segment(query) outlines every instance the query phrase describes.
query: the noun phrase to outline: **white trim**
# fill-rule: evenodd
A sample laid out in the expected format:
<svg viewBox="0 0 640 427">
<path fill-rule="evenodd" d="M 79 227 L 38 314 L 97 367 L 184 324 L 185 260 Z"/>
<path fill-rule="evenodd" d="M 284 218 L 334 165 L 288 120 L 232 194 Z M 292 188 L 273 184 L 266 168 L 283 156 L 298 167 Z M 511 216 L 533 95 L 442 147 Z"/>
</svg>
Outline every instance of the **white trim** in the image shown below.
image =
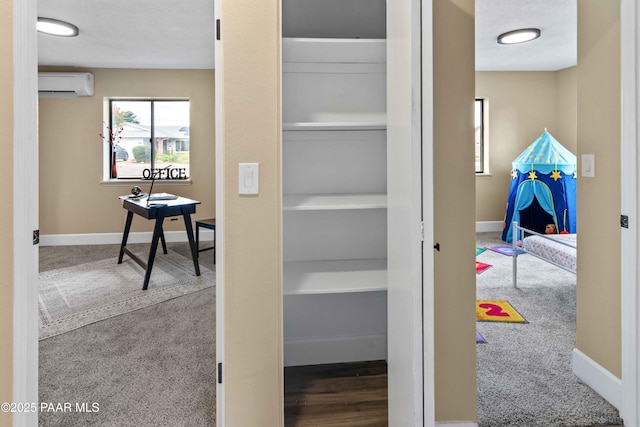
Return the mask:
<svg viewBox="0 0 640 427">
<path fill-rule="evenodd" d="M 572 356 L 572 371 L 576 376 L 619 410 L 621 408 L 622 400 L 622 381 L 577 349 L 573 349 Z M 629 424 L 625 421 L 625 425 L 630 426 L 634 426 Z"/>
<path fill-rule="evenodd" d="M 387 339 L 386 335 L 334 337 L 316 339 L 284 340 L 284 367 L 293 366 L 351 362 L 367 360 L 386 360 L 387 355 L 386 348 Z"/>
<path fill-rule="evenodd" d="M 436 422 L 435 405 L 435 319 L 433 313 L 435 312 L 434 255 L 432 248 L 435 233 L 434 228 L 433 147 L 434 114 L 433 99 L 433 0 L 421 0 L 421 22 L 418 28 L 420 40 L 420 52 L 421 92 L 422 96 L 420 104 L 421 116 L 420 130 L 422 150 L 422 207 L 424 230 L 423 263 L 422 267 L 423 297 L 422 329 L 423 347 L 423 391 L 422 395 L 423 403 L 423 427 L 434 427 Z"/>
<path fill-rule="evenodd" d="M 636 6 L 635 0 L 622 0 L 621 5 L 621 111 L 622 119 L 621 134 L 621 213 L 629 217 L 629 229 L 621 229 L 621 289 L 622 333 L 622 399 L 620 414 L 627 426 L 637 426 L 640 422 L 640 395 L 638 389 L 640 385 L 640 369 L 638 357 L 640 341 L 640 302 L 637 287 L 639 274 L 637 265 L 639 236 L 637 216 L 639 211 L 638 202 L 638 190 L 640 186 L 640 178 L 637 171 L 638 159 L 637 141 L 638 137 L 638 124 L 637 120 L 638 104 L 638 56 L 637 51 L 639 38 L 637 30 L 640 19 L 640 10 Z"/>
<path fill-rule="evenodd" d="M 478 424 L 473 422 L 436 422 L 436 426 L 441 427 L 478 427 Z"/>
<path fill-rule="evenodd" d="M 41 235 L 40 246 L 46 246 L 90 245 L 111 244 L 120 244 L 122 240 L 122 233 L 86 233 L 82 234 L 63 234 Z M 139 243 L 151 243 L 153 232 L 130 232 L 128 239 L 128 244 Z M 164 233 L 166 242 L 188 242 L 187 236 L 185 231 L 170 231 Z M 200 241 L 203 242 L 213 241 L 214 235 L 214 231 L 207 229 L 206 230 L 200 229 Z"/>
<path fill-rule="evenodd" d="M 38 229 L 38 138 L 37 130 L 38 112 L 37 83 L 37 35 L 35 25 L 37 14 L 37 4 L 35 0 L 13 0 L 13 204 L 13 386 L 13 402 L 38 402 L 38 315 L 37 311 L 38 283 L 37 279 L 38 267 L 38 246 L 32 244 L 32 231 Z M 12 420 L 13 426 L 37 426 L 39 415 L 35 412 L 19 412 L 13 414 Z"/>
<path fill-rule="evenodd" d="M 216 320 L 216 404 L 216 426 L 225 427 L 226 423 L 225 376 L 224 370 L 225 350 L 225 281 L 225 197 L 226 174 L 225 161 L 225 137 L 223 98 L 225 88 L 224 81 L 224 44 L 219 40 L 214 40 L 215 62 L 216 66 L 214 78 L 215 126 L 215 167 L 216 231 Z M 217 19 L 222 19 L 222 11 L 223 1 L 214 1 L 214 18 L 217 26 Z M 222 383 L 218 377 L 219 372 L 218 367 L 222 363 Z M 220 26 L 221 38 L 224 37 L 224 26 Z"/>
<path fill-rule="evenodd" d="M 502 232 L 504 227 L 504 221 L 476 221 L 476 232 Z"/>
</svg>

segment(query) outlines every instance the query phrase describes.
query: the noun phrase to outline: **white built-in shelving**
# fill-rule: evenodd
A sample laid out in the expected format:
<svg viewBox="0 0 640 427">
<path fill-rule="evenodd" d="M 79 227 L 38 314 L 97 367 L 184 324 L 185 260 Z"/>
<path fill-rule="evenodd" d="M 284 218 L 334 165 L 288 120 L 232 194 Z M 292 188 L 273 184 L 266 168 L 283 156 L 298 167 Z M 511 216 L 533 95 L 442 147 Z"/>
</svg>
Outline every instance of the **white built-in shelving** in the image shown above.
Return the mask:
<svg viewBox="0 0 640 427">
<path fill-rule="evenodd" d="M 383 209 L 387 207 L 386 194 L 307 194 L 285 195 L 283 198 L 283 211 L 325 210 L 369 209 Z"/>
<path fill-rule="evenodd" d="M 336 121 L 334 122 L 303 122 L 283 123 L 283 131 L 300 130 L 326 130 L 330 131 L 341 130 L 351 131 L 358 130 L 386 130 L 386 124 L 382 122 L 365 122 L 367 121 L 359 122 L 353 121 L 349 122 L 345 121 Z"/>
<path fill-rule="evenodd" d="M 386 354 L 386 294 L 387 280 L 386 255 L 386 42 L 378 39 L 285 39 L 283 43 L 283 235 L 284 256 L 283 275 L 284 300 L 285 364 L 327 363 L 384 358 Z"/>
<path fill-rule="evenodd" d="M 284 276 L 284 295 L 322 294 L 327 293 L 340 293 L 363 292 L 382 291 L 386 290 L 387 281 L 386 268 L 386 259 L 365 259 L 363 260 L 303 261 L 285 263 Z"/>
</svg>

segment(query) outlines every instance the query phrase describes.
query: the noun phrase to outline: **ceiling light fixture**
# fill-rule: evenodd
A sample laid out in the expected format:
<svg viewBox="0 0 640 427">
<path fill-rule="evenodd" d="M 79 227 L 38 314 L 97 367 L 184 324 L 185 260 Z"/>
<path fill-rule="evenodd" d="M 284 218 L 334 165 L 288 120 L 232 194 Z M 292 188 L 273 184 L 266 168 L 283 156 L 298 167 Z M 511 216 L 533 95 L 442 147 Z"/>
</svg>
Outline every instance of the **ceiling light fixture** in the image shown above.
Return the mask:
<svg viewBox="0 0 640 427">
<path fill-rule="evenodd" d="M 540 30 L 536 28 L 530 28 L 526 29 L 521 29 L 507 32 L 502 34 L 497 37 L 498 44 L 516 44 L 531 41 L 540 37 Z"/>
<path fill-rule="evenodd" d="M 46 34 L 57 36 L 70 37 L 76 37 L 79 33 L 79 29 L 75 25 L 62 21 L 54 19 L 48 18 L 44 18 L 38 17 L 37 24 L 37 31 Z"/>
</svg>

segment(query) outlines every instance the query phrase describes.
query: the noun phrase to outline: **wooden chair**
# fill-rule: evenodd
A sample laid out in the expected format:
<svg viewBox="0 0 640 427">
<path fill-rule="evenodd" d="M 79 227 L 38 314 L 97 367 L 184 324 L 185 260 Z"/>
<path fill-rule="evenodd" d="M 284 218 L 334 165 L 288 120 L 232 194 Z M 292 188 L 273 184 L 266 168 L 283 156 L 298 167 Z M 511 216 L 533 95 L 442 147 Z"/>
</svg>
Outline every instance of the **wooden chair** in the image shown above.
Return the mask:
<svg viewBox="0 0 640 427">
<path fill-rule="evenodd" d="M 215 230 L 215 218 L 211 218 L 207 219 L 195 220 L 196 230 L 196 244 L 198 256 L 200 252 L 209 250 L 213 250 L 214 258 L 214 265 L 216 260 Z M 213 246 L 200 249 L 199 244 L 199 235 L 200 227 L 206 228 L 214 231 L 214 241 Z"/>
</svg>

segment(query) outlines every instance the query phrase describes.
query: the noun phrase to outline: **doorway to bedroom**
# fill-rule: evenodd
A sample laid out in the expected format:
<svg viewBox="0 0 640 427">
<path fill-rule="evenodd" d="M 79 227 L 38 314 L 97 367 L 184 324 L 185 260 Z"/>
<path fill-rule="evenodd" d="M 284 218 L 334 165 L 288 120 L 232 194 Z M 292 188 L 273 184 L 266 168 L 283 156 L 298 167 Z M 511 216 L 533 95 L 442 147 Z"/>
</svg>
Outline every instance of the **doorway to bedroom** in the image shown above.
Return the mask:
<svg viewBox="0 0 640 427">
<path fill-rule="evenodd" d="M 586 62 L 578 76 L 577 50 L 574 63 L 549 69 L 488 69 L 477 57 L 476 96 L 486 100 L 488 115 L 489 174 L 477 174 L 476 212 L 478 223 L 477 244 L 477 308 L 479 316 L 493 310 L 495 320 L 477 322 L 478 404 L 478 425 L 510 424 L 513 416 L 526 417 L 526 425 L 555 425 L 566 419 L 569 425 L 581 416 L 596 424 L 608 425 L 621 423 L 618 410 L 574 374 L 577 348 L 590 345 L 589 330 L 576 328 L 576 311 L 585 313 L 578 317 L 587 324 L 589 297 L 580 298 L 575 275 L 527 254 L 518 257 L 518 289 L 513 287 L 512 244 L 504 241 L 503 230 L 510 185 L 514 178 L 514 160 L 547 131 L 572 153 L 589 152 L 598 148 L 585 142 L 584 136 L 592 126 L 584 121 L 589 107 L 578 103 L 578 98 L 586 96 L 587 68 L 594 65 Z M 547 18 L 524 5 L 518 23 L 550 29 L 557 18 L 563 15 L 562 26 L 578 22 L 577 2 L 554 2 L 547 10 L 555 16 Z M 525 214 L 542 235 L 547 222 L 555 224 L 557 231 L 562 231 L 564 217 L 559 214 L 556 221 L 540 201 L 535 201 Z M 591 233 L 593 214 L 587 212 L 592 201 L 580 200 L 578 222 Z M 476 35 L 480 39 L 487 17 L 476 1 Z M 610 15 L 604 15 L 602 25 L 583 17 L 583 25 L 606 26 Z M 601 126 L 615 127 L 617 119 L 601 116 Z M 583 189 L 593 184 L 595 180 L 575 175 Z M 518 322 L 495 321 L 508 319 L 512 313 L 522 316 Z M 620 327 L 619 318 L 610 325 L 613 334 Z M 616 251 L 616 240 L 608 237 L 604 240 Z M 590 282 L 590 273 L 580 275 L 580 282 Z M 539 186 L 546 185 L 534 175 L 530 179 Z M 589 5 L 582 5 L 583 16 L 589 16 Z M 574 46 L 578 36 L 576 24 L 572 34 Z M 502 9 L 490 14 L 494 17 L 505 14 Z M 618 367 L 614 361 L 607 366 L 615 372 Z M 501 2 L 482 2 L 482 6 L 497 5 Z M 493 34 L 490 41 L 499 47 L 495 41 L 498 34 Z M 546 57 L 560 57 L 548 50 Z M 620 232 L 614 228 L 608 228 L 612 235 Z M 611 15 L 620 14 L 614 5 Z M 616 69 L 606 75 L 615 77 Z M 597 113 L 599 108 L 595 104 L 592 113 Z M 614 276 L 619 273 L 610 265 Z M 611 97 L 618 97 L 614 88 Z"/>
</svg>

